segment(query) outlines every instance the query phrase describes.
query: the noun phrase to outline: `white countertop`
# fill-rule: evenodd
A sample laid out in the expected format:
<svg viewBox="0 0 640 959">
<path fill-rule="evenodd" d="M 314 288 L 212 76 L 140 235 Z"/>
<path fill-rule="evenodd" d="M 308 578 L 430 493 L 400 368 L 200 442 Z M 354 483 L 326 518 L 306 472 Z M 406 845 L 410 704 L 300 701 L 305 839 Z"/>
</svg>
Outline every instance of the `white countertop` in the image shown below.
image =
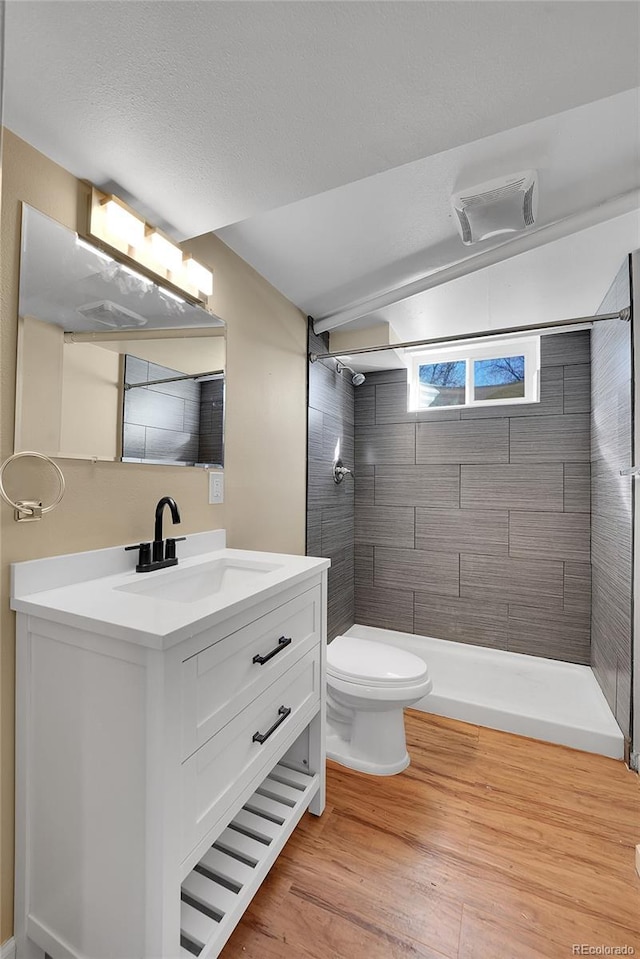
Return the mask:
<svg viewBox="0 0 640 959">
<path fill-rule="evenodd" d="M 166 649 L 203 630 L 212 627 L 291 586 L 312 578 L 330 566 L 330 560 L 296 555 L 229 549 L 224 546 L 224 531 L 188 536 L 185 552 L 189 554 L 176 566 L 148 573 L 135 573 L 136 552 L 126 552 L 120 547 L 16 564 L 12 568 L 12 610 L 157 649 Z M 234 584 L 219 592 L 189 603 L 174 601 L 158 596 L 149 596 L 121 588 L 142 583 L 159 585 L 176 574 L 219 559 L 273 564 L 276 568 L 265 573 L 251 584 Z M 128 568 L 110 571 L 125 564 Z"/>
</svg>

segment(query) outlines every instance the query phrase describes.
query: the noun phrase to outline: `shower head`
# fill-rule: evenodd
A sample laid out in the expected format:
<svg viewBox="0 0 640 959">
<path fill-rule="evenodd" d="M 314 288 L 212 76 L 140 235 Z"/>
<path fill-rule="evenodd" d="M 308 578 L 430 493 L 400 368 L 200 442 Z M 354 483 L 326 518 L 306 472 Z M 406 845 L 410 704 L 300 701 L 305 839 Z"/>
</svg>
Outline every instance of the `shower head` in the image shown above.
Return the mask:
<svg viewBox="0 0 640 959">
<path fill-rule="evenodd" d="M 355 387 L 362 385 L 365 381 L 365 375 L 360 372 L 356 372 L 350 367 L 338 361 L 337 364 L 337 372 L 341 373 L 345 370 L 352 374 L 351 381 Z"/>
</svg>

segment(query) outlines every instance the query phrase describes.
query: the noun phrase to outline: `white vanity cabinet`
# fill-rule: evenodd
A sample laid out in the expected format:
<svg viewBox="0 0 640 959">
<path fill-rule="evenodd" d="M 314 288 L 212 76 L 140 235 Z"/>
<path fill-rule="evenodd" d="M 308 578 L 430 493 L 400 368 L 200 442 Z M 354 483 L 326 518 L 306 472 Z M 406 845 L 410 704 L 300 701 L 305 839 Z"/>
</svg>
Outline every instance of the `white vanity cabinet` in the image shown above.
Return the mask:
<svg viewBox="0 0 640 959">
<path fill-rule="evenodd" d="M 319 816 L 324 808 L 324 724 L 327 560 L 281 556 L 279 569 L 239 599 L 237 591 L 208 602 L 178 604 L 125 593 L 120 584 L 136 577 L 130 570 L 112 572 L 123 556 L 107 550 L 98 552 L 107 575 L 74 582 L 84 564 L 63 572 L 65 557 L 37 562 L 54 564 L 49 570 L 27 562 L 14 568 L 13 606 L 17 611 L 17 729 L 16 938 L 18 959 L 41 959 L 46 951 L 53 959 L 206 959 L 217 956 L 305 809 Z M 184 565 L 195 569 L 212 555 L 210 534 L 202 534 Z M 170 569 L 158 581 L 169 582 Z"/>
</svg>

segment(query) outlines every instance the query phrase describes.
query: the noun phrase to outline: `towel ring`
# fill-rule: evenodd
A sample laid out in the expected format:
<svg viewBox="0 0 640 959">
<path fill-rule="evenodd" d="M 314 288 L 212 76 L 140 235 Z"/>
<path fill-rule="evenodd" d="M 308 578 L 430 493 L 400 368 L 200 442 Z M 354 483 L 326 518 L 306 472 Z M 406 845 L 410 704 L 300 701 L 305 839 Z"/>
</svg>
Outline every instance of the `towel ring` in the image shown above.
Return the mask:
<svg viewBox="0 0 640 959">
<path fill-rule="evenodd" d="M 55 509 L 61 501 L 64 495 L 66 486 L 64 476 L 59 466 L 49 457 L 44 454 L 33 451 L 22 451 L 9 456 L 0 467 L 0 495 L 5 502 L 14 509 L 14 519 L 19 522 L 39 521 L 43 515 Z M 4 486 L 4 472 L 7 466 L 13 461 L 24 457 L 33 457 L 43 460 L 52 466 L 57 475 L 59 486 L 58 495 L 50 505 L 43 507 L 41 503 L 34 501 L 20 501 L 14 502 L 8 495 Z"/>
</svg>

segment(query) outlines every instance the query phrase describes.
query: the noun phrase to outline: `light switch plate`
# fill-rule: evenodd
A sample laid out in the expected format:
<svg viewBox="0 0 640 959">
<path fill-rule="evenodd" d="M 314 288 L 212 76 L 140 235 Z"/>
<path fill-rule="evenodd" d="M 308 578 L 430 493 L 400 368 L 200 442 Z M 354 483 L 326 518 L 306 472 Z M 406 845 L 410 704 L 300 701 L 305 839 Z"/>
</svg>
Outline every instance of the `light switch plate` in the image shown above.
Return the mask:
<svg viewBox="0 0 640 959">
<path fill-rule="evenodd" d="M 220 504 L 224 503 L 224 473 L 220 470 L 209 471 L 209 505 Z"/>
</svg>

